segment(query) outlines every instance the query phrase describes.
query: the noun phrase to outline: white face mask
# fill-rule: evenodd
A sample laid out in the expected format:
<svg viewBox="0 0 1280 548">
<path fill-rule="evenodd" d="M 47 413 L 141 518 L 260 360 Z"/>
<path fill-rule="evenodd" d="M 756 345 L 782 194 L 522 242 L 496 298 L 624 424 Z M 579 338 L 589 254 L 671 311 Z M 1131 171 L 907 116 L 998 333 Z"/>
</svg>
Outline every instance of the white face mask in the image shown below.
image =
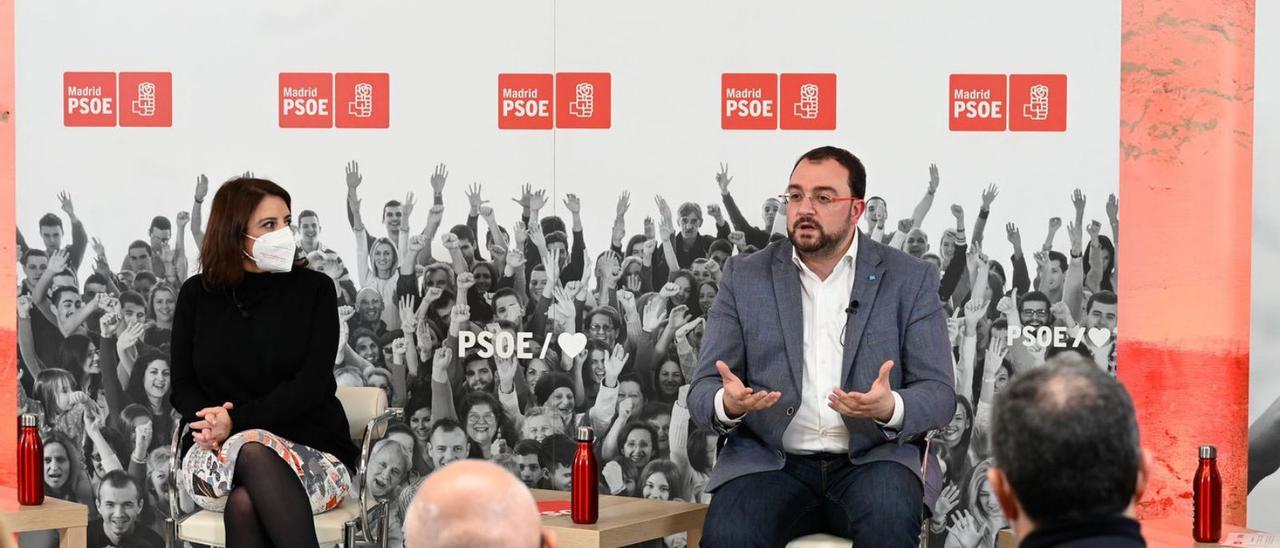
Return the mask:
<svg viewBox="0 0 1280 548">
<path fill-rule="evenodd" d="M 245 236 L 256 242 L 253 247 L 254 255 L 245 254 L 261 269 L 266 272 L 277 273 L 283 273 L 291 271 L 295 259 L 296 249 L 295 239 L 293 231 L 287 226 L 256 238 L 245 233 Z"/>
</svg>

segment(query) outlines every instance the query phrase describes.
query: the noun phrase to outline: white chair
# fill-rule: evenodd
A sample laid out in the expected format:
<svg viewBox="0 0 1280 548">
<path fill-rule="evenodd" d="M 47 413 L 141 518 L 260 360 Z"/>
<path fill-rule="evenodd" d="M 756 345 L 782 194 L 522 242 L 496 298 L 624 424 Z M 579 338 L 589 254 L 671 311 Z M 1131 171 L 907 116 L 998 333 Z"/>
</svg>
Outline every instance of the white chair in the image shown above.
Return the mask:
<svg viewBox="0 0 1280 548">
<path fill-rule="evenodd" d="M 403 418 L 403 409 L 389 408 L 384 391 L 373 387 L 338 387 L 336 394 L 342 405 L 349 425 L 351 438 L 361 447 L 361 457 L 354 481 L 358 487 L 358 493 L 349 494 L 339 507 L 314 517 L 318 543 L 322 545 L 342 543 L 347 548 L 362 546 L 387 547 L 388 508 L 386 502 L 371 501 L 368 489 L 367 469 L 372 443 L 383 436 L 389 421 L 394 418 Z M 180 464 L 180 440 L 190 432 L 186 423 L 176 426 L 171 447 L 175 456 L 172 460 L 168 479 L 171 491 L 170 504 L 170 518 L 166 520 L 165 548 L 174 548 L 184 541 L 215 546 L 225 546 L 225 534 L 222 514 L 202 509 L 184 516 L 179 508 L 177 475 Z M 379 516 L 376 523 L 370 520 L 371 515 Z"/>
</svg>

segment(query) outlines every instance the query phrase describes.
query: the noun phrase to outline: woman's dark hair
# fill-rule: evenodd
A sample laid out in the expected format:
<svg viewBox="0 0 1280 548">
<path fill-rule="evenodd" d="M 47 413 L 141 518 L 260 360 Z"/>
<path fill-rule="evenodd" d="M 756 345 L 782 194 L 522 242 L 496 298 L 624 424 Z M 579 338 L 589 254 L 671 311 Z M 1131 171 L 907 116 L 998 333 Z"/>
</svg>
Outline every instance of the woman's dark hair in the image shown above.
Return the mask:
<svg viewBox="0 0 1280 548">
<path fill-rule="evenodd" d="M 656 430 L 646 422 L 642 421 L 637 418 L 633 418 L 626 423 L 621 431 L 617 441 L 618 445 L 618 451 L 621 453 L 631 432 L 635 430 L 642 430 L 649 433 L 651 444 L 650 461 L 658 457 L 659 446 L 659 437 Z"/>
<path fill-rule="evenodd" d="M 476 404 L 488 404 L 496 418 L 497 431 L 494 436 L 500 436 L 511 444 L 520 439 L 519 434 L 515 431 L 514 426 L 506 415 L 505 411 L 497 397 L 490 393 L 478 391 L 471 391 L 464 395 L 458 405 L 458 413 L 459 421 L 464 427 L 464 433 L 468 413 Z"/>
<path fill-rule="evenodd" d="M 701 316 L 702 312 L 697 296 L 698 288 L 699 284 L 697 279 L 689 269 L 681 269 L 670 272 L 668 281 L 673 282 L 679 278 L 684 278 L 689 285 L 689 291 L 685 301 L 676 305 L 682 304 L 687 307 L 687 313 L 690 318 Z"/>
<path fill-rule="evenodd" d="M 91 357 L 92 340 L 88 336 L 79 334 L 72 334 L 67 337 L 58 348 L 58 356 L 57 367 L 70 372 L 81 386 L 88 386 L 88 381 L 85 371 L 85 364 Z"/>
<path fill-rule="evenodd" d="M 165 353 L 156 352 L 146 352 L 135 360 L 134 365 L 125 394 L 127 401 L 140 403 L 152 413 L 151 417 L 153 424 L 152 448 L 159 443 L 167 444 L 172 436 L 173 425 L 172 414 L 173 408 L 170 399 L 172 392 L 172 375 L 169 387 L 169 393 L 160 399 L 160 409 L 158 414 L 150 406 L 150 402 L 145 390 L 145 373 L 148 366 L 155 361 L 162 361 L 171 367 L 169 356 Z"/>
<path fill-rule="evenodd" d="M 279 196 L 291 209 L 291 198 L 288 192 L 274 182 L 263 179 L 239 177 L 224 183 L 215 194 L 200 249 L 200 259 L 203 285 L 208 289 L 233 287 L 239 284 L 244 276 L 244 260 L 243 243 L 253 211 L 266 196 Z M 295 260 L 295 266 L 306 266 L 305 258 Z"/>
<path fill-rule="evenodd" d="M 1115 266 L 1115 247 L 1111 239 L 1103 235 L 1098 235 L 1099 246 L 1109 252 L 1109 258 L 1105 264 L 1099 288 L 1101 290 L 1116 291 L 1111 283 L 1111 279 Z M 1090 261 L 1090 247 L 1086 246 L 1083 259 L 1084 274 L 1089 274 L 1091 270 Z"/>
<path fill-rule="evenodd" d="M 707 437 L 709 434 L 705 431 L 697 429 L 690 429 L 688 433 L 688 438 L 686 448 L 687 456 L 691 468 L 696 471 L 703 474 L 710 474 L 712 468 L 714 463 L 708 460 L 706 453 L 707 441 Z"/>
<path fill-rule="evenodd" d="M 638 234 L 633 236 L 629 239 L 626 247 L 624 256 L 631 256 L 636 247 L 642 246 L 646 240 L 646 237 L 642 234 Z"/>
<path fill-rule="evenodd" d="M 946 479 L 949 484 L 958 484 L 967 472 L 967 463 L 971 436 L 973 431 L 974 415 L 973 407 L 964 396 L 956 395 L 956 402 L 957 408 L 963 409 L 966 417 L 966 424 L 955 447 L 949 449 L 944 446 L 939 439 L 935 438 L 933 443 L 939 448 L 939 456 L 946 464 Z"/>
</svg>

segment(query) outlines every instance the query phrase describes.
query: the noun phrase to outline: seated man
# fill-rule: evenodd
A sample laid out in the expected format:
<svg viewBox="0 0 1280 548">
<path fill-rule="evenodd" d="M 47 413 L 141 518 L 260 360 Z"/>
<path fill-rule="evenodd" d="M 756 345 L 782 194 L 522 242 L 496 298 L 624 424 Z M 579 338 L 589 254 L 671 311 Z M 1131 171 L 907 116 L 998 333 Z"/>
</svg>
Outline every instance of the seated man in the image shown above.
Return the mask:
<svg viewBox="0 0 1280 548">
<path fill-rule="evenodd" d="M 1133 402 L 1123 387 L 1089 360 L 1074 353 L 1063 353 L 1049 360 L 1045 365 L 1017 375 L 996 398 L 992 422 L 992 465 L 987 475 L 1000 505 L 1012 525 L 1022 548 L 1057 547 L 1137 547 L 1146 546 L 1133 512 L 1144 491 L 1151 463 L 1149 455 L 1141 449 Z"/>
<path fill-rule="evenodd" d="M 531 548 L 556 546 L 555 534 L 542 528 L 540 515 L 532 495 L 519 479 L 501 467 L 488 462 L 476 460 L 462 460 L 451 464 L 429 475 L 417 492 L 407 512 L 404 529 L 406 548 L 494 547 Z"/>
</svg>

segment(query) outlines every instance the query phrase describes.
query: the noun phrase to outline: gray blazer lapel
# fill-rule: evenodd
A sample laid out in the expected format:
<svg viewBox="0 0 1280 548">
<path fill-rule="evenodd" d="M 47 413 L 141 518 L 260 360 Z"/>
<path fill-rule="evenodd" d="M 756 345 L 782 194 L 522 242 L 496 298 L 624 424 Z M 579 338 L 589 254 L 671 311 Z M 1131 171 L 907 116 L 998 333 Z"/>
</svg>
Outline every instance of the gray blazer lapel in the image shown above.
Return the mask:
<svg viewBox="0 0 1280 548">
<path fill-rule="evenodd" d="M 876 298 L 881 281 L 885 273 L 878 247 L 865 235 L 860 230 L 854 282 L 849 303 L 858 302 L 856 313 L 848 315 L 848 321 L 845 333 L 845 344 L 842 363 L 842 384 L 847 390 L 851 371 L 868 320 Z M 878 374 L 878 370 L 872 374 Z"/>
<path fill-rule="evenodd" d="M 801 390 L 803 360 L 804 322 L 803 316 L 801 287 L 796 267 L 792 261 L 792 246 L 788 241 L 776 248 L 774 261 L 772 267 L 772 279 L 785 348 L 794 386 Z"/>
</svg>

